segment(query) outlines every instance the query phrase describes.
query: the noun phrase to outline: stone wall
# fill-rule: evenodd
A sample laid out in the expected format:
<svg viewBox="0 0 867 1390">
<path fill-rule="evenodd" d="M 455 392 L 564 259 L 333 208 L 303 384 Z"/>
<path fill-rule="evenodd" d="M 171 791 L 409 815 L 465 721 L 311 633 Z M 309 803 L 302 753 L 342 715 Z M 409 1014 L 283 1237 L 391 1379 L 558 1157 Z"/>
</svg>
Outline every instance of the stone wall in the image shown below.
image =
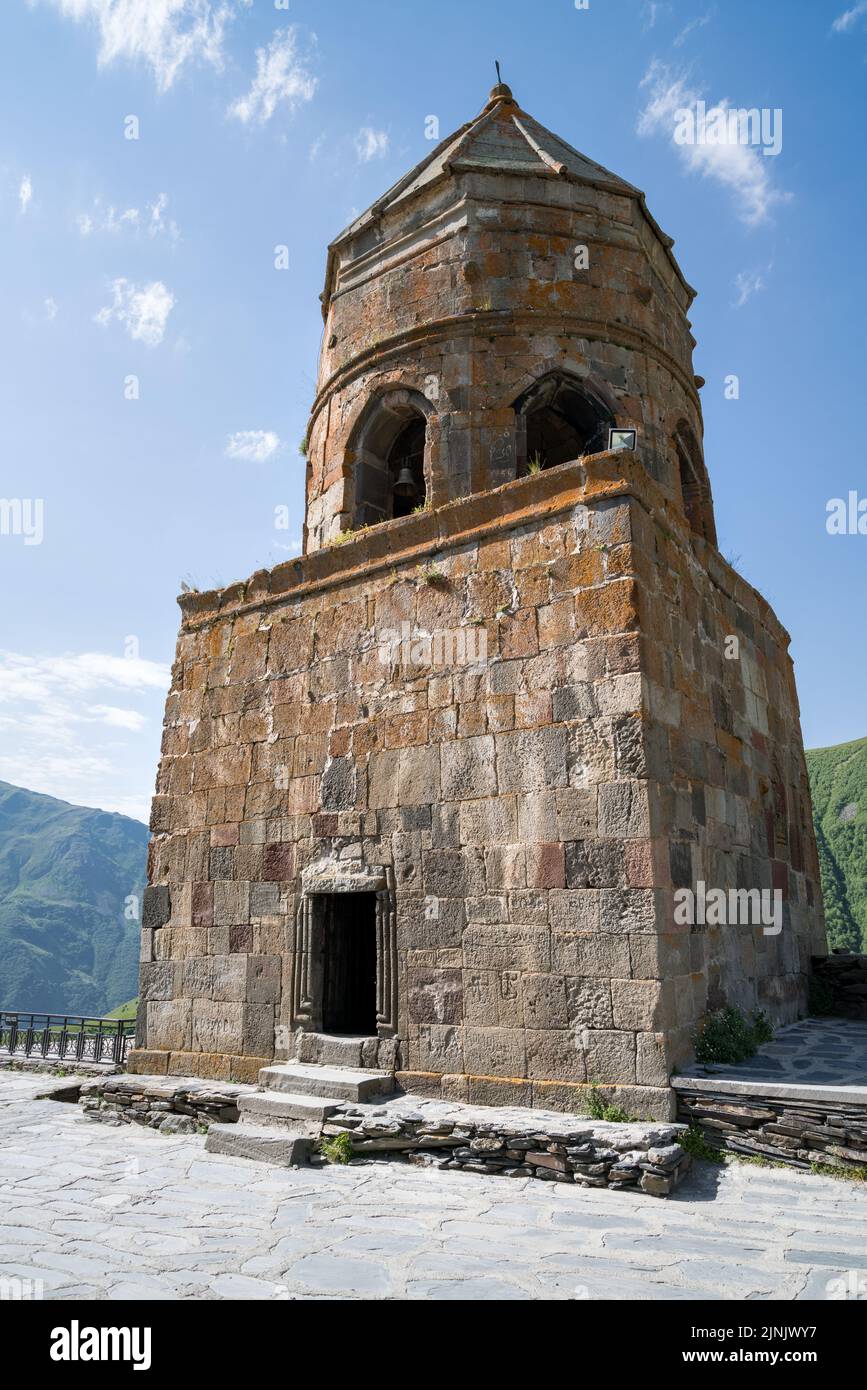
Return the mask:
<svg viewBox="0 0 867 1390">
<path fill-rule="evenodd" d="M 828 1086 L 808 1088 L 757 1086 L 752 1094 L 748 1082 L 731 1087 L 676 1079 L 679 1119 L 700 1129 L 710 1146 L 742 1155 L 763 1158 L 802 1169 L 827 1167 L 867 1172 L 867 1102 Z"/>
<path fill-rule="evenodd" d="M 475 1102 L 581 1111 L 588 1083 L 598 1083 L 631 1114 L 670 1117 L 669 1071 L 688 1052 L 695 1022 L 708 1004 L 752 991 L 781 1022 L 803 1003 L 808 958 L 820 932 L 815 854 L 801 821 L 809 810 L 787 639 L 765 603 L 713 551 L 690 537 L 682 515 L 631 454 L 586 459 L 403 519 L 215 593 L 186 595 L 158 777 L 143 935 L 141 1038 L 130 1069 L 248 1081 L 271 1059 L 294 1055 L 297 1029 L 312 1027 L 298 988 L 305 877 L 373 883 L 394 902 L 393 1014 L 381 1014 L 380 1037 L 391 1039 L 398 1080 L 409 1090 Z M 784 883 L 789 907 L 782 940 L 758 939 L 756 930 L 693 931 L 673 923 L 672 890 L 689 873 L 715 883 Z M 382 661 L 384 635 L 485 634 L 487 656 L 473 666 L 409 649 Z M 765 782 L 783 788 L 786 838 L 770 822 Z M 721 643 L 729 631 L 741 635 L 741 660 L 725 662 Z"/>
<path fill-rule="evenodd" d="M 324 1123 L 323 1136 L 349 1135 L 352 1157 L 402 1155 L 419 1163 L 445 1170 L 541 1179 L 598 1188 L 634 1188 L 653 1196 L 669 1196 L 686 1176 L 692 1161 L 678 1142 L 680 1127 L 618 1124 L 588 1120 L 568 1128 L 546 1116 L 521 1118 L 503 1111 L 491 1122 L 446 1106 L 441 1114 L 388 1107 L 363 1109 L 345 1104 Z"/>
</svg>

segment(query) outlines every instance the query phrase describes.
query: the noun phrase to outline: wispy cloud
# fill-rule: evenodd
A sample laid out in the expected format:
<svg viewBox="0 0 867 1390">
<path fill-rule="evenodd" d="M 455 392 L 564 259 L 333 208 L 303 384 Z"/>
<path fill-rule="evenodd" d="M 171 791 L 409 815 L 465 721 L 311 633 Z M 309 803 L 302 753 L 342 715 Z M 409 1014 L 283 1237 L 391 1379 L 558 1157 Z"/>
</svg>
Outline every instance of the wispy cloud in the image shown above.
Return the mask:
<svg viewBox="0 0 867 1390">
<path fill-rule="evenodd" d="M 18 193 L 19 207 L 22 215 L 26 213 L 32 200 L 33 192 L 32 182 L 30 176 L 25 174 L 20 181 Z"/>
<path fill-rule="evenodd" d="M 369 126 L 364 126 L 359 130 L 354 139 L 356 151 L 359 162 L 366 163 L 375 158 L 384 158 L 389 148 L 389 135 L 384 131 L 375 129 Z"/>
<path fill-rule="evenodd" d="M 98 64 L 105 67 L 122 60 L 149 67 L 161 92 L 169 89 L 183 67 L 189 64 L 207 64 L 218 70 L 223 66 L 225 33 L 228 25 L 240 9 L 249 7 L 241 0 L 238 5 L 231 0 L 42 0 L 66 18 L 90 26 L 98 36 Z"/>
<path fill-rule="evenodd" d="M 114 320 L 122 324 L 130 338 L 144 343 L 151 348 L 163 342 L 168 318 L 175 304 L 175 298 L 162 281 L 155 281 L 140 289 L 124 278 L 118 278 L 111 285 L 113 303 L 99 310 L 94 317 L 96 322 L 105 327 Z"/>
<path fill-rule="evenodd" d="M 690 86 L 684 76 L 675 74 L 663 64 L 654 60 L 641 82 L 648 95 L 646 104 L 639 114 L 637 129 L 640 136 L 665 135 L 689 172 L 715 181 L 725 187 L 734 197 L 736 214 L 746 224 L 754 226 L 767 220 L 773 207 L 791 196 L 776 186 L 769 170 L 769 164 L 760 147 L 731 139 L 713 142 L 680 143 L 674 138 L 680 112 L 695 110 L 704 99 L 701 91 Z M 707 103 L 706 118 L 709 127 L 717 117 L 724 119 L 728 113 L 735 114 L 727 98 L 714 103 Z"/>
<path fill-rule="evenodd" d="M 867 0 L 857 0 L 859 1 L 840 14 L 832 23 L 832 31 L 840 33 L 844 33 L 850 31 L 856 27 L 858 20 L 867 15 Z"/>
<path fill-rule="evenodd" d="M 734 307 L 739 308 L 746 304 L 748 300 L 765 287 L 764 273 L 743 271 L 738 273 L 735 278 L 735 285 L 736 297 L 734 301 Z"/>
<path fill-rule="evenodd" d="M 235 100 L 228 108 L 228 114 L 247 124 L 263 125 L 269 121 L 279 106 L 284 105 L 291 111 L 313 98 L 318 80 L 311 74 L 298 54 L 297 28 L 291 26 L 283 31 L 277 31 L 268 46 L 257 50 L 257 71 L 247 94 Z"/>
<path fill-rule="evenodd" d="M 697 17 L 686 24 L 682 30 L 678 33 L 673 41 L 673 47 L 682 47 L 692 33 L 706 26 L 710 21 L 713 16 L 714 12 L 713 8 L 702 15 Z"/>
<path fill-rule="evenodd" d="M 279 436 L 274 431 L 254 430 L 236 432 L 228 437 L 225 452 L 227 457 L 246 462 L 265 462 L 276 453 L 280 446 Z"/>
<path fill-rule="evenodd" d="M 152 202 L 145 205 L 144 209 L 130 207 L 120 211 L 113 205 L 104 205 L 101 199 L 95 199 L 91 211 L 76 216 L 76 223 L 82 237 L 89 237 L 99 233 L 116 234 L 126 230 L 138 233 L 143 230 L 152 238 L 165 235 L 172 241 L 178 240 L 180 232 L 176 222 L 165 216 L 169 201 L 167 194 L 161 191 Z"/>
</svg>

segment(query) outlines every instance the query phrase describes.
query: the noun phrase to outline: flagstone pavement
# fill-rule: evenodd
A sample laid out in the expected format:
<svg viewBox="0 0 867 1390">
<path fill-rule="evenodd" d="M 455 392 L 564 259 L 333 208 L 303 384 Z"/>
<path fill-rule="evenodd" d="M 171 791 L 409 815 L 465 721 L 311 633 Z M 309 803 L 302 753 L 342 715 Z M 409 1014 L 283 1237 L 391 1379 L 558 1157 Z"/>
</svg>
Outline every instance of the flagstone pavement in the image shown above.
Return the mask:
<svg viewBox="0 0 867 1390">
<path fill-rule="evenodd" d="M 76 1105 L 34 1098 L 55 1079 L 10 1071 L 0 1074 L 0 1292 L 9 1298 L 29 1280 L 45 1299 L 459 1299 L 463 1300 L 678 1299 L 826 1299 L 867 1295 L 867 1185 L 789 1171 L 698 1163 L 675 1196 L 662 1200 L 629 1191 L 587 1190 L 565 1184 L 429 1170 L 390 1160 L 294 1171 L 205 1153 L 201 1135 L 167 1137 L 137 1126 L 108 1127 L 85 1119 Z"/>
</svg>

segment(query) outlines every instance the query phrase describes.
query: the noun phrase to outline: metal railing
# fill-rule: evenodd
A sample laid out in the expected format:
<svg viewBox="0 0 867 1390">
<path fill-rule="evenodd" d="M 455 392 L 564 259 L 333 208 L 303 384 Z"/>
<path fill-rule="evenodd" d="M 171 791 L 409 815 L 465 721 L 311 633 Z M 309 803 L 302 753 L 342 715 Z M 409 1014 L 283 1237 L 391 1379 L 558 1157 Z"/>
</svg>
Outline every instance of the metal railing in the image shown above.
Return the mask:
<svg viewBox="0 0 867 1390">
<path fill-rule="evenodd" d="M 50 1061 L 68 1060 L 98 1064 L 109 1063 L 119 1066 L 125 1065 L 127 1051 L 135 1036 L 135 1021 L 11 1010 L 0 1012 L 0 1055 L 43 1058 Z"/>
</svg>

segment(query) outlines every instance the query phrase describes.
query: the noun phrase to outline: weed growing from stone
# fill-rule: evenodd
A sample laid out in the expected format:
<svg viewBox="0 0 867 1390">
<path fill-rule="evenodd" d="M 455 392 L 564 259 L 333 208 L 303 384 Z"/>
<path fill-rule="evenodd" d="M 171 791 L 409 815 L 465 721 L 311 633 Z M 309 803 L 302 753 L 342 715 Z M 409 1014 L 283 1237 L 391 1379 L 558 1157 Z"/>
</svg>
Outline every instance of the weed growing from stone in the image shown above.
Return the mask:
<svg viewBox="0 0 867 1390">
<path fill-rule="evenodd" d="M 725 1161 L 722 1152 L 709 1144 L 698 1125 L 692 1124 L 678 1135 L 677 1141 L 684 1150 L 693 1158 L 703 1159 L 715 1163 L 721 1163 Z"/>
<path fill-rule="evenodd" d="M 602 1096 L 596 1083 L 591 1083 L 589 1092 L 588 1107 L 589 1114 L 591 1118 L 612 1123 L 630 1123 L 635 1121 L 621 1107 L 607 1103 Z"/>
<path fill-rule="evenodd" d="M 695 1059 L 702 1063 L 739 1063 L 754 1055 L 760 1045 L 771 1040 L 773 1036 L 773 1029 L 766 1015 L 760 1012 L 748 1019 L 735 1007 L 727 1007 L 707 1017 L 695 1037 Z"/>
<path fill-rule="evenodd" d="M 318 1145 L 319 1151 L 324 1158 L 330 1163 L 339 1164 L 348 1164 L 352 1158 L 353 1148 L 351 1136 L 347 1133 L 342 1133 L 333 1137 L 321 1138 Z"/>
<path fill-rule="evenodd" d="M 422 580 L 425 584 L 435 587 L 443 588 L 448 586 L 448 579 L 445 571 L 433 565 L 429 565 L 421 568 L 420 572 Z"/>
<path fill-rule="evenodd" d="M 867 1182 L 867 1166 L 859 1166 L 851 1167 L 835 1164 L 825 1164 L 817 1161 L 810 1164 L 811 1172 L 817 1175 L 858 1182 Z"/>
</svg>

